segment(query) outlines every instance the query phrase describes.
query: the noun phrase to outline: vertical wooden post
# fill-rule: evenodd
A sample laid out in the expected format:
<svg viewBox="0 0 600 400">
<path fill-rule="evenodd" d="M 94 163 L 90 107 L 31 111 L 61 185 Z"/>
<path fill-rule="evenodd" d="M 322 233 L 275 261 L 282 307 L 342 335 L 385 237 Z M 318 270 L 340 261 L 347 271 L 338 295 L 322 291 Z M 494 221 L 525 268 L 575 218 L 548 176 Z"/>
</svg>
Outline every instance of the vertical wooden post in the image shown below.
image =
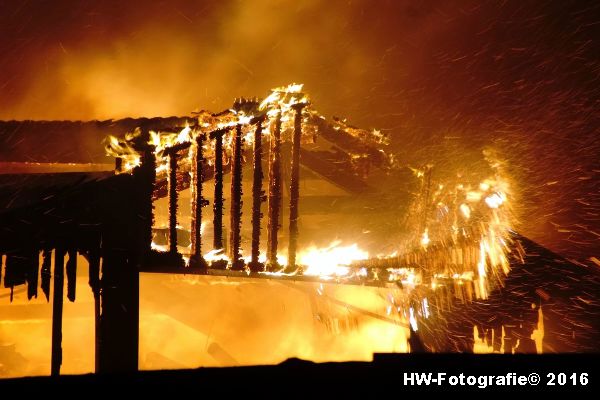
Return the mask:
<svg viewBox="0 0 600 400">
<path fill-rule="evenodd" d="M 253 184 L 252 195 L 253 199 L 252 210 L 252 237 L 250 271 L 257 272 L 264 270 L 264 265 L 259 262 L 260 244 L 261 216 L 262 218 L 261 205 L 263 200 L 262 179 L 263 181 L 262 162 L 262 124 L 264 117 L 257 119 L 254 136 L 253 153 Z"/>
<path fill-rule="evenodd" d="M 103 373 L 135 372 L 138 368 L 139 346 L 139 271 L 151 248 L 153 220 L 153 205 L 152 201 L 156 174 L 156 159 L 154 146 L 149 145 L 149 130 L 144 128 L 137 140 L 136 148 L 142 155 L 140 165 L 134 169 L 132 175 L 126 174 L 114 183 L 120 190 L 120 196 L 115 197 L 114 192 L 100 192 L 99 195 L 104 197 L 100 203 L 107 205 L 103 210 L 101 230 L 99 239 L 102 268 L 102 276 L 99 283 L 99 301 L 95 305 L 98 311 L 96 372 Z M 118 209 L 118 218 L 114 213 Z M 99 262 L 94 263 L 99 269 Z"/>
<path fill-rule="evenodd" d="M 168 238 L 169 252 L 173 254 L 177 254 L 177 209 L 178 203 L 177 180 L 177 165 L 178 159 L 176 150 L 168 153 L 168 177 L 167 182 L 168 186 L 169 216 L 169 234 Z"/>
<path fill-rule="evenodd" d="M 100 259 L 99 250 L 98 248 L 90 250 L 88 258 L 89 264 L 89 285 L 92 291 L 94 298 L 94 317 L 95 327 L 94 325 L 95 333 L 95 372 L 99 372 L 99 358 L 100 360 L 99 352 L 100 348 L 99 344 L 100 334 Z M 100 244 L 98 240 L 98 247 Z"/>
<path fill-rule="evenodd" d="M 242 270 L 245 266 L 240 254 L 241 248 L 241 229 L 242 185 L 242 128 L 241 124 L 237 124 L 233 141 L 233 154 L 231 164 L 231 196 L 230 219 L 230 254 L 232 270 Z"/>
<path fill-rule="evenodd" d="M 215 140 L 215 150 L 214 173 L 215 184 L 214 189 L 213 218 L 213 226 L 214 230 L 213 245 L 214 249 L 223 249 L 223 205 L 224 201 L 223 194 L 223 136 L 226 131 L 221 129 L 213 132 L 210 134 L 210 138 Z"/>
<path fill-rule="evenodd" d="M 99 373 L 135 372 L 138 367 L 139 347 L 139 276 L 137 255 L 126 249 L 125 236 L 119 239 L 103 237 L 103 252 L 101 290 L 100 335 L 98 341 L 99 351 L 98 349 L 99 358 L 97 362 Z"/>
<path fill-rule="evenodd" d="M 66 263 L 67 287 L 67 298 L 72 302 L 74 302 L 76 297 L 76 288 L 77 266 L 77 257 L 78 251 L 73 249 L 68 251 L 68 260 Z"/>
<path fill-rule="evenodd" d="M 296 256 L 298 233 L 298 217 L 299 195 L 300 151 L 300 146 L 302 131 L 302 110 L 307 104 L 299 103 L 293 106 L 295 111 L 294 128 L 292 147 L 291 181 L 290 184 L 290 206 L 289 235 L 288 258 L 288 270 L 293 271 L 296 269 Z"/>
<path fill-rule="evenodd" d="M 56 247 L 55 251 L 54 274 L 53 302 L 52 325 L 51 376 L 56 376 L 60 375 L 60 370 L 62 362 L 62 325 L 63 303 L 64 277 L 64 264 L 65 250 Z"/>
<path fill-rule="evenodd" d="M 191 231 L 192 245 L 190 261 L 190 267 L 206 268 L 207 264 L 202 255 L 201 251 L 202 243 L 201 239 L 202 215 L 202 211 L 205 201 L 202 195 L 203 173 L 204 160 L 203 155 L 203 143 L 205 138 L 205 134 L 198 134 L 196 137 L 193 150 L 192 173 L 190 186 L 191 190 Z"/>
<path fill-rule="evenodd" d="M 44 294 L 48 302 L 49 301 L 50 293 L 50 287 L 52 275 L 51 271 L 52 257 L 52 248 L 45 248 L 43 251 L 43 258 L 41 270 L 41 287 Z"/>
<path fill-rule="evenodd" d="M 280 270 L 280 266 L 277 260 L 278 242 L 278 235 L 281 201 L 281 111 L 279 111 L 275 117 L 274 126 L 271 130 L 270 141 L 269 164 L 269 183 L 267 225 L 267 269 L 272 272 Z"/>
<path fill-rule="evenodd" d="M 147 129 L 143 131 L 141 142 L 142 150 L 141 164 L 137 169 L 136 174 L 138 182 L 139 191 L 136 195 L 137 210 L 143 230 L 142 234 L 138 239 L 139 250 L 144 254 L 150 252 L 153 235 L 154 218 L 153 203 L 152 199 L 156 180 L 156 150 L 155 146 L 148 144 L 150 137 L 149 131 Z"/>
</svg>

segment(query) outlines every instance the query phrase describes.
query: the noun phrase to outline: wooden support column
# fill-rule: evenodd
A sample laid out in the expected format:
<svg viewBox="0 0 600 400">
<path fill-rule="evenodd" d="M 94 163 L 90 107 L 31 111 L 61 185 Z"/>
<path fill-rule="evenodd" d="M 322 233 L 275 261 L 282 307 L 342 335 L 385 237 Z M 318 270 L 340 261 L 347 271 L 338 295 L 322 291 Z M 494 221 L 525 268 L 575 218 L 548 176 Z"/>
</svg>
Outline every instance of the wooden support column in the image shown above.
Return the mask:
<svg viewBox="0 0 600 400">
<path fill-rule="evenodd" d="M 241 217 L 242 213 L 241 209 L 242 205 L 242 125 L 237 123 L 233 140 L 233 153 L 231 163 L 231 191 L 230 224 L 230 257 L 233 270 L 242 270 L 244 267 L 244 262 L 241 258 Z"/>
<path fill-rule="evenodd" d="M 202 255 L 201 249 L 202 245 L 202 237 L 201 233 L 202 221 L 202 207 L 207 203 L 202 195 L 203 173 L 204 160 L 203 155 L 203 145 L 205 138 L 205 134 L 198 134 L 196 137 L 193 150 L 192 172 L 190 188 L 191 188 L 191 247 L 190 267 L 206 269 L 207 264 Z"/>
<path fill-rule="evenodd" d="M 153 235 L 154 217 L 152 196 L 154 192 L 156 179 L 156 146 L 149 144 L 150 134 L 148 129 L 142 129 L 142 133 L 137 139 L 135 146 L 136 150 L 141 154 L 140 165 L 134 169 L 136 193 L 134 193 L 135 199 L 133 202 L 136 206 L 135 212 L 139 219 L 143 230 L 139 236 L 130 239 L 130 241 L 135 242 L 141 252 L 145 254 L 150 253 Z"/>
<path fill-rule="evenodd" d="M 298 223 L 299 189 L 300 167 L 300 149 L 302 130 L 302 111 L 306 104 L 302 103 L 298 103 L 293 106 L 295 111 L 294 128 L 292 147 L 291 180 L 290 185 L 290 204 L 289 235 L 288 258 L 288 271 L 296 271 L 296 257 L 298 233 Z"/>
<path fill-rule="evenodd" d="M 177 180 L 177 166 L 178 158 L 176 150 L 168 153 L 168 177 L 167 181 L 168 187 L 168 199 L 169 205 L 168 209 L 169 213 L 169 229 L 168 244 L 169 252 L 173 254 L 177 254 L 177 211 L 178 203 Z"/>
<path fill-rule="evenodd" d="M 144 128 L 135 148 L 142 154 L 140 165 L 134 169 L 132 174 L 120 174 L 114 184 L 118 185 L 116 191 L 101 192 L 97 195 L 104 197 L 98 203 L 104 205 L 100 217 L 103 222 L 98 242 L 102 244 L 98 256 L 101 257 L 102 271 L 99 287 L 99 311 L 96 342 L 97 348 L 96 371 L 100 373 L 130 373 L 138 371 L 139 343 L 139 271 L 150 253 L 152 236 L 153 216 L 152 199 L 156 174 L 155 148 L 149 144 L 149 133 Z M 99 268 L 99 260 L 96 258 L 94 269 Z"/>
<path fill-rule="evenodd" d="M 99 358 L 100 360 L 99 352 L 100 348 L 99 344 L 100 332 L 100 255 L 98 247 L 95 249 L 90 250 L 88 258 L 89 266 L 89 280 L 88 282 L 94 297 L 94 317 L 95 327 L 94 325 L 96 341 L 95 342 L 95 372 L 99 372 Z"/>
<path fill-rule="evenodd" d="M 56 376 L 60 375 L 60 370 L 62 362 L 62 326 L 63 304 L 64 276 L 64 262 L 65 252 L 63 249 L 57 248 L 55 251 L 54 274 L 53 300 L 52 317 L 52 333 L 51 368 L 51 375 Z"/>
<path fill-rule="evenodd" d="M 252 210 L 252 233 L 251 256 L 251 261 L 249 265 L 251 271 L 254 272 L 264 271 L 264 264 L 259 262 L 260 248 L 260 241 L 261 219 L 262 215 L 261 210 L 261 205 L 263 201 L 264 193 L 262 187 L 263 176 L 262 167 L 262 123 L 265 117 L 260 117 L 256 122 L 256 127 L 254 135 L 253 154 L 253 184 L 252 195 L 253 199 Z"/>
<path fill-rule="evenodd" d="M 128 249 L 111 240 L 108 244 L 103 239 L 103 254 L 101 288 L 100 333 L 98 340 L 98 349 L 97 372 L 102 373 L 134 372 L 138 370 L 139 345 L 139 278 L 138 263 L 134 254 L 130 253 Z"/>
<path fill-rule="evenodd" d="M 67 297 L 69 301 L 74 302 L 76 297 L 76 288 L 77 266 L 77 250 L 68 250 L 68 260 L 66 264 L 67 286 Z"/>
<path fill-rule="evenodd" d="M 51 270 L 51 266 L 52 248 L 45 248 L 43 251 L 43 259 L 41 269 L 41 288 L 48 302 L 50 297 L 50 293 L 51 277 L 52 277 Z"/>
<path fill-rule="evenodd" d="M 281 201 L 281 181 L 282 177 L 281 164 L 281 111 L 278 111 L 274 122 L 274 126 L 271 130 L 270 141 L 269 164 L 269 181 L 267 225 L 267 269 L 272 272 L 277 271 L 281 268 L 277 260 L 278 242 L 278 236 Z"/>
<path fill-rule="evenodd" d="M 223 136 L 227 131 L 225 128 L 211 132 L 210 139 L 215 139 L 215 150 L 214 173 L 215 184 L 214 189 L 213 218 L 213 226 L 214 230 L 213 245 L 213 249 L 223 249 L 223 207 L 224 203 L 223 192 Z"/>
</svg>

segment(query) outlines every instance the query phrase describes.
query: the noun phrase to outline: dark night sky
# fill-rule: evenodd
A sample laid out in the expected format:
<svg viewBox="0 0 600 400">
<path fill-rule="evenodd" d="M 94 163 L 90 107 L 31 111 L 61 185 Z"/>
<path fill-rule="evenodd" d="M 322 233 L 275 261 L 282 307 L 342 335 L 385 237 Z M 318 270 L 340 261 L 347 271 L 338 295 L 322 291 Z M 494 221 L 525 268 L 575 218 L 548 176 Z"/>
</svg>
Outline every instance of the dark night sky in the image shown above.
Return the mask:
<svg viewBox="0 0 600 400">
<path fill-rule="evenodd" d="M 439 170 L 467 164 L 484 147 L 493 147 L 503 156 L 518 187 L 522 232 L 556 251 L 581 260 L 600 256 L 600 134 L 599 129 L 600 3 L 579 1 L 219 1 L 0 1 L 0 119 L 102 119 L 129 116 L 187 115 L 192 109 L 222 110 L 237 96 L 265 96 L 269 88 L 295 82 L 304 82 L 316 108 L 326 115 L 346 116 L 358 126 L 384 128 L 390 135 L 401 159 L 413 165 L 432 161 Z"/>
</svg>

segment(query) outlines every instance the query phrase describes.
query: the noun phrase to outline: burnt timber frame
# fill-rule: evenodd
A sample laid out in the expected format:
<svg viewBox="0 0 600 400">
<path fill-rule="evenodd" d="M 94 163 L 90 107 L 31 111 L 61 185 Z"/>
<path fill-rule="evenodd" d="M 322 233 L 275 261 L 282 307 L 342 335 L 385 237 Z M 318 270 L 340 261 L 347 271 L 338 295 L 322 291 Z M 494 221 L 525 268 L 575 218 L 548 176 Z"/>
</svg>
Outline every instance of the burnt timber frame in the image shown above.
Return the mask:
<svg viewBox="0 0 600 400">
<path fill-rule="evenodd" d="M 152 233 L 152 199 L 155 195 L 156 165 L 154 150 L 147 143 L 148 129 L 143 129 L 140 144 L 142 163 L 130 174 L 100 174 L 86 181 L 92 174 L 62 174 L 82 177 L 72 185 L 57 191 L 50 196 L 39 196 L 40 201 L 23 208 L 0 213 L 0 254 L 29 253 L 32 242 L 37 251 L 43 251 L 42 272 L 42 290 L 47 296 L 50 289 L 50 257 L 54 248 L 58 267 L 55 271 L 54 309 L 52 349 L 52 375 L 60 373 L 61 357 L 61 312 L 63 295 L 58 289 L 64 287 L 64 254 L 83 254 L 90 262 L 90 282 L 95 298 L 96 330 L 96 372 L 135 372 L 138 363 L 139 275 L 148 259 Z M 541 248 L 535 250 L 544 258 L 544 271 L 534 275 L 539 278 L 548 273 L 546 266 L 553 265 L 552 282 L 557 282 L 553 287 L 540 283 L 545 292 L 553 294 L 544 303 L 550 304 L 578 296 L 577 290 L 562 298 L 562 279 L 566 271 L 572 271 L 575 266 L 565 269 L 556 267 L 557 261 L 568 266 L 567 262 Z M 206 169 L 201 156 L 201 137 L 198 138 L 192 183 L 196 191 L 192 201 L 197 207 L 194 213 L 196 219 L 192 227 L 196 258 L 200 253 L 200 237 L 203 173 Z M 177 149 L 171 149 L 170 171 L 167 185 L 171 208 L 170 228 L 176 227 L 177 190 L 180 190 L 177 166 Z M 313 152 L 298 147 L 298 163 L 319 168 L 310 168 L 327 178 L 334 180 L 327 172 L 327 162 Z M 215 192 L 220 181 L 221 223 L 222 219 L 223 136 L 230 128 L 209 135 L 220 146 L 216 160 L 220 160 L 220 171 L 215 161 Z M 243 271 L 215 271 L 196 269 L 178 272 L 200 274 L 233 276 L 243 278 L 249 276 Z M 268 242 L 268 251 L 274 243 L 276 261 L 278 219 L 270 219 L 269 235 L 273 227 L 275 234 Z M 349 185 L 351 193 L 360 193 L 370 188 L 356 177 Z M 528 335 L 513 329 L 505 346 L 511 348 L 518 338 L 521 342 Z M 379 281 L 343 281 L 329 281 L 335 283 L 381 286 L 390 284 Z M 253 185 L 253 232 L 256 220 L 255 213 L 260 211 L 260 203 L 254 208 L 261 185 Z M 273 150 L 274 145 L 280 146 L 279 138 L 273 139 L 271 136 L 270 173 L 279 152 Z M 27 276 L 29 297 L 35 295 L 37 274 Z M 282 276 L 277 279 L 296 281 L 319 281 L 316 277 L 296 276 Z M 575 343 L 569 341 L 569 331 L 565 329 L 565 348 L 575 352 L 578 348 Z M 67 289 L 69 301 L 74 299 L 74 287 L 67 271 Z M 519 280 L 519 284 L 532 278 L 528 270 L 510 278 Z M 403 263 L 396 260 L 375 260 L 369 263 L 395 266 Z M 347 137 L 339 146 L 351 148 L 361 145 Z M 528 301 L 538 301 L 537 292 L 526 293 Z M 272 169 L 281 186 L 280 165 Z M 594 349 L 594 336 L 590 334 L 584 339 Z M 323 136 L 332 140 L 340 140 L 326 130 Z M 171 229 L 171 244 L 176 245 L 175 229 Z M 481 309 L 463 313 L 465 317 L 476 313 L 482 315 Z M 521 237 L 517 239 L 535 249 L 534 244 Z M 255 165 L 260 152 L 254 142 Z M 469 349 L 470 343 L 459 344 L 461 351 Z M 268 274 L 256 274 L 251 276 L 272 279 Z M 275 132 L 281 133 L 277 127 L 280 118 L 275 119 Z M 493 299 L 499 304 L 505 304 L 506 299 Z M 173 269 L 151 271 L 174 273 Z M 259 124 L 254 134 L 260 137 Z M 255 259 L 254 233 L 252 254 Z M 255 184 L 259 171 L 255 166 Z M 272 183 L 270 175 L 269 190 L 271 196 Z M 543 263 L 532 263 L 532 267 L 538 267 Z M 506 320 L 512 318 L 509 314 L 502 316 Z M 453 326 L 451 330 L 459 330 L 460 326 Z M 377 265 L 363 265 L 375 269 Z M 296 113 L 296 123 L 301 112 Z M 466 337 L 461 331 L 459 337 Z"/>
<path fill-rule="evenodd" d="M 115 162 L 117 175 L 110 173 L 66 174 L 44 174 L 43 179 L 52 180 L 52 176 L 78 178 L 64 190 L 57 184 L 58 194 L 51 193 L 23 209 L 11 209 L 0 214 L 0 254 L 28 252 L 30 245 L 43 252 L 41 267 L 42 290 L 48 297 L 50 292 L 50 258 L 53 252 L 55 257 L 52 358 L 52 375 L 59 375 L 62 358 L 61 341 L 63 286 L 66 275 L 67 298 L 73 302 L 75 298 L 75 284 L 76 258 L 78 253 L 87 258 L 90 269 L 89 283 L 94 293 L 96 325 L 96 371 L 100 373 L 136 371 L 138 362 L 139 272 L 147 269 L 148 264 L 156 266 L 164 263 L 152 261 L 154 254 L 151 250 L 153 218 L 152 201 L 157 195 L 156 166 L 156 149 L 150 143 L 150 129 L 156 129 L 148 119 L 140 124 L 140 134 L 132 143 L 141 156 L 139 165 L 130 174 L 122 173 L 122 159 Z M 194 272 L 186 268 L 185 273 L 206 273 L 207 264 L 202 257 L 200 231 L 202 218 L 201 207 L 207 203 L 202 197 L 202 184 L 207 170 L 202 153 L 203 135 L 198 135 L 195 143 L 182 143 L 165 150 L 162 155 L 168 159 L 166 191 L 169 201 L 169 254 L 177 255 L 177 220 L 178 192 L 187 185 L 180 177 L 188 175 L 177 167 L 181 152 L 193 146 L 192 178 L 187 181 L 193 188 L 192 246 L 191 266 L 201 267 Z M 281 111 L 275 119 L 275 140 L 271 139 L 269 159 L 269 206 L 268 249 L 270 270 L 277 270 L 277 235 L 281 202 Z M 260 243 L 261 205 L 265 198 L 262 188 L 262 124 L 267 116 L 263 114 L 249 123 L 255 126 L 252 223 L 253 230 L 251 271 L 257 273 L 265 268 L 258 260 Z M 234 126 L 228 126 L 205 135 L 215 141 L 215 161 L 213 175 L 215 179 L 214 226 L 214 248 L 223 249 L 223 175 L 224 137 Z M 235 227 L 240 225 L 241 187 L 242 140 L 241 125 L 235 125 L 235 142 L 232 166 L 232 188 L 232 209 L 238 217 L 232 219 L 231 244 L 234 266 L 242 260 L 234 255 L 240 251 Z M 296 109 L 293 168 L 299 172 L 302 105 Z M 28 276 L 30 297 L 37 294 L 37 264 Z M 297 208 L 298 194 L 289 206 L 296 210 L 294 219 L 290 221 L 290 229 L 297 232 Z M 179 258 L 163 258 L 166 264 L 182 265 Z M 297 173 L 291 185 L 298 187 Z M 65 271 L 65 254 L 68 258 Z M 21 284 L 15 280 L 11 285 Z M 316 278 L 306 277 L 311 282 Z"/>
<path fill-rule="evenodd" d="M 90 283 L 99 300 L 96 323 L 97 335 L 96 339 L 97 373 L 137 371 L 138 362 L 139 272 L 145 251 L 144 239 L 151 230 L 151 219 L 144 218 L 143 208 L 151 208 L 151 192 L 144 192 L 147 169 L 140 168 L 133 175 L 91 174 L 45 174 L 39 178 L 50 180 L 57 176 L 70 182 L 50 197 L 41 192 L 40 200 L 24 208 L 13 209 L 0 214 L 0 253 L 19 251 L 25 246 L 43 250 L 42 277 L 43 281 L 48 258 L 48 249 L 55 249 L 56 265 L 55 274 L 52 373 L 59 374 L 61 361 L 60 349 L 61 303 L 62 298 L 61 291 L 65 252 L 72 254 L 76 251 L 90 259 Z M 138 203 L 144 197 L 146 204 Z M 100 279 L 100 258 L 102 266 Z"/>
</svg>

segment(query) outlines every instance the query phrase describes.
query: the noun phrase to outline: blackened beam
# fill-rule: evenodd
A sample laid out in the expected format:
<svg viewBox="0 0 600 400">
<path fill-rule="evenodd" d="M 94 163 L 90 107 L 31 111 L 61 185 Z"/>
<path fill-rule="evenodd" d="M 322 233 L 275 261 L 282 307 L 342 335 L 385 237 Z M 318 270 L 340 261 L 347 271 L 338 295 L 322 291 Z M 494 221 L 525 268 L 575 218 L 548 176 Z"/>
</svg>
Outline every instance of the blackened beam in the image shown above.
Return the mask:
<svg viewBox="0 0 600 400">
<path fill-rule="evenodd" d="M 35 297 L 37 298 L 37 290 L 39 274 L 39 251 L 33 249 L 29 254 L 28 264 L 29 266 L 29 270 L 27 274 L 28 299 Z"/>
<path fill-rule="evenodd" d="M 393 288 L 399 288 L 395 282 L 387 282 L 383 280 L 361 280 L 345 279 L 342 277 L 331 279 L 331 277 L 323 277 L 308 275 L 303 275 L 271 274 L 267 272 L 251 273 L 244 271 L 240 271 L 210 268 L 205 271 L 180 269 L 174 270 L 168 263 L 163 266 L 158 266 L 143 272 L 150 273 L 163 273 L 187 275 L 207 275 L 221 277 L 248 279 L 262 279 L 280 281 L 303 282 L 312 282 L 330 284 L 352 285 Z"/>
<path fill-rule="evenodd" d="M 145 227 L 139 239 L 141 248 L 145 249 L 146 252 L 150 252 L 153 234 L 152 229 L 154 223 L 154 216 L 152 198 L 155 187 L 156 179 L 156 161 L 155 146 L 148 145 L 149 139 L 149 131 L 145 130 L 143 134 L 144 145 L 141 151 L 141 163 L 136 169 L 136 178 L 138 191 L 135 193 L 139 216 L 145 223 Z"/>
<path fill-rule="evenodd" d="M 101 314 L 100 305 L 100 253 L 99 248 L 91 250 L 88 255 L 89 269 L 89 285 L 93 293 L 94 299 L 94 314 L 95 344 L 94 348 L 95 360 L 95 372 L 99 372 L 99 361 L 100 357 L 99 352 L 100 348 L 98 339 L 100 336 L 100 312 Z"/>
<path fill-rule="evenodd" d="M 169 252 L 173 254 L 177 253 L 177 209 L 178 203 L 177 180 L 177 166 L 178 158 L 177 153 L 175 151 L 168 153 L 168 201 L 169 223 L 169 229 L 168 242 Z"/>
<path fill-rule="evenodd" d="M 169 233 L 168 240 L 169 252 L 173 254 L 177 254 L 177 220 L 178 198 L 177 178 L 178 160 L 178 152 L 186 149 L 191 146 L 191 141 L 177 144 L 165 149 L 164 153 L 168 158 L 168 175 L 167 179 L 169 211 Z"/>
<path fill-rule="evenodd" d="M 241 236 L 242 180 L 242 124 L 236 124 L 235 134 L 233 138 L 233 154 L 231 162 L 231 172 L 232 176 L 231 187 L 230 218 L 230 257 L 232 265 L 232 269 L 239 270 L 244 268 L 244 263 L 241 257 Z"/>
<path fill-rule="evenodd" d="M 203 169 L 205 161 L 203 155 L 203 145 L 207 135 L 199 134 L 196 137 L 193 149 L 193 160 L 192 164 L 191 189 L 191 249 L 190 266 L 193 267 L 205 269 L 207 264 L 202 255 L 201 249 L 202 247 L 202 237 L 201 233 L 202 225 L 202 207 L 206 205 L 207 201 L 203 197 L 202 187 L 203 177 Z"/>
<path fill-rule="evenodd" d="M 313 116 L 308 116 L 310 124 L 316 125 L 318 129 L 318 135 L 328 141 L 334 144 L 338 147 L 349 153 L 358 154 L 356 153 L 368 154 L 370 160 L 374 166 L 379 167 L 385 165 L 385 155 L 374 145 L 363 141 L 351 135 L 343 129 L 338 129 L 338 127 L 319 117 Z"/>
<path fill-rule="evenodd" d="M 277 259 L 279 219 L 281 200 L 281 112 L 278 112 L 275 121 L 273 132 L 270 139 L 269 165 L 268 202 L 267 206 L 268 210 L 267 218 L 267 269 L 270 271 L 276 271 L 280 269 Z"/>
<path fill-rule="evenodd" d="M 362 179 L 350 172 L 346 162 L 338 163 L 325 157 L 321 152 L 308 150 L 301 148 L 300 152 L 301 156 L 301 164 L 321 177 L 326 180 L 350 193 L 358 194 L 367 193 L 374 193 L 376 190 Z"/>
<path fill-rule="evenodd" d="M 65 251 L 59 248 L 55 249 L 53 301 L 52 324 L 51 368 L 51 375 L 56 376 L 60 375 L 60 370 L 62 362 L 62 326 L 63 304 L 64 274 L 64 263 Z"/>
<path fill-rule="evenodd" d="M 253 181 L 252 196 L 253 200 L 252 207 L 252 234 L 250 270 L 254 272 L 264 271 L 264 265 L 259 262 L 260 246 L 260 240 L 261 220 L 262 216 L 261 209 L 261 205 L 264 200 L 264 193 L 262 187 L 263 176 L 262 165 L 262 133 L 263 129 L 262 124 L 265 117 L 257 118 L 256 127 L 254 134 L 253 155 Z"/>
<path fill-rule="evenodd" d="M 45 296 L 47 301 L 49 301 L 50 292 L 51 274 L 51 265 L 52 249 L 47 248 L 43 250 L 43 256 L 41 270 L 41 288 Z"/>
<path fill-rule="evenodd" d="M 215 140 L 215 150 L 214 173 L 215 182 L 214 187 L 213 218 L 213 226 L 214 230 L 213 241 L 213 249 L 223 249 L 223 206 L 224 202 L 223 193 L 223 135 L 231 128 L 224 128 L 211 132 L 209 136 L 210 138 Z"/>
<path fill-rule="evenodd" d="M 291 181 L 290 184 L 290 206 L 289 229 L 288 262 L 288 270 L 296 270 L 296 255 L 298 235 L 298 221 L 299 213 L 298 209 L 299 203 L 299 190 L 300 168 L 300 150 L 302 131 L 302 111 L 306 104 L 299 103 L 292 106 L 295 110 L 294 129 L 292 148 Z"/>
<path fill-rule="evenodd" d="M 77 265 L 77 250 L 72 249 L 68 251 L 68 259 L 66 264 L 67 286 L 67 298 L 72 302 L 74 302 L 76 297 L 76 287 Z"/>
</svg>

